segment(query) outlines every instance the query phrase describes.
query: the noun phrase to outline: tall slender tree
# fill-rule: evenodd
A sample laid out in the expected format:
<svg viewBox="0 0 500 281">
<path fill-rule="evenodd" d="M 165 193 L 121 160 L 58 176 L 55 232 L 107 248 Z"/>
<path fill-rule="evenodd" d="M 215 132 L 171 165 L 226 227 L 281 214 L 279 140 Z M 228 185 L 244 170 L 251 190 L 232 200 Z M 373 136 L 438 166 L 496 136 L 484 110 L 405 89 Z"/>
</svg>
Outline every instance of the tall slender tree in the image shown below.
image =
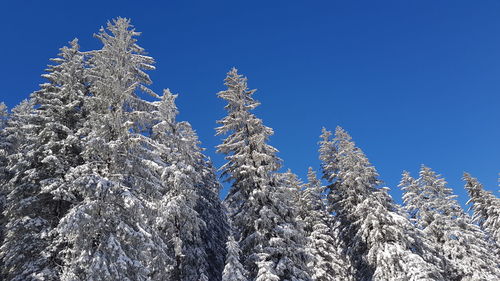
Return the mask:
<svg viewBox="0 0 500 281">
<path fill-rule="evenodd" d="M 446 186 L 446 181 L 439 175 L 426 166 L 422 166 L 420 172 L 420 178 L 416 180 L 412 179 L 408 173 L 404 173 L 401 187 L 405 191 L 404 198 L 405 206 L 415 219 L 416 225 L 421 228 L 426 235 L 433 243 L 435 249 L 444 259 L 445 263 L 444 272 L 449 280 L 494 280 L 500 278 L 499 264 L 491 264 L 491 260 L 496 260 L 496 245 L 489 243 L 485 235 L 477 225 L 472 224 L 471 218 L 463 211 L 453 195 L 452 190 Z"/>
<path fill-rule="evenodd" d="M 478 223 L 481 228 L 485 230 L 496 243 L 500 246 L 500 199 L 498 198 L 490 192 L 485 190 L 481 183 L 475 178 L 465 172 L 463 177 L 466 182 L 465 187 L 470 198 L 467 204 L 471 204 L 471 208 L 473 212 L 473 218 L 474 222 Z"/>
<path fill-rule="evenodd" d="M 170 280 L 221 280 L 222 272 L 224 264 L 223 259 L 225 251 L 225 244 L 227 225 L 221 203 L 217 196 L 220 186 L 214 181 L 215 175 L 209 162 L 202 153 L 196 134 L 187 122 L 176 122 L 177 109 L 174 101 L 176 97 L 166 90 L 162 100 L 158 107 L 160 116 L 159 121 L 153 128 L 153 138 L 159 145 L 159 151 L 165 167 L 161 178 L 165 182 L 164 193 L 159 203 L 159 209 L 160 213 L 157 222 L 163 233 L 169 250 L 173 259 L 172 267 L 162 278 Z"/>
<path fill-rule="evenodd" d="M 251 97 L 255 91 L 247 89 L 247 79 L 238 74 L 234 67 L 228 74 L 225 80 L 226 90 L 219 92 L 218 96 L 228 102 L 225 108 L 228 114 L 222 120 L 218 121 L 221 126 L 217 128 L 217 135 L 229 134 L 217 148 L 218 152 L 226 155 L 227 163 L 221 168 L 222 174 L 232 185 L 226 200 L 229 216 L 234 226 L 236 239 L 240 244 L 242 264 L 249 273 L 249 280 L 310 280 L 305 261 L 304 246 L 305 242 L 304 238 L 298 230 L 295 218 L 297 211 L 293 207 L 294 205 L 290 188 L 280 185 L 276 172 L 280 166 L 280 159 L 276 156 L 277 150 L 266 142 L 273 133 L 272 129 L 263 125 L 262 120 L 258 119 L 251 111 L 260 104 Z"/>
<path fill-rule="evenodd" d="M 385 189 L 377 188 L 380 183 L 377 172 L 360 149 L 356 147 L 348 133 L 341 128 L 337 127 L 334 140 L 330 139 L 331 132 L 323 130 L 320 152 L 324 177 L 330 182 L 329 188 L 329 203 L 340 223 L 340 238 L 346 247 L 345 252 L 353 265 L 356 280 L 444 280 L 438 268 L 424 258 L 425 254 L 419 238 L 410 222 L 400 214 Z"/>
<path fill-rule="evenodd" d="M 332 214 L 326 211 L 325 200 L 324 196 L 325 192 L 325 188 L 317 177 L 313 169 L 309 167 L 308 174 L 308 182 L 305 188 L 302 192 L 300 200 L 301 206 L 300 216 L 304 222 L 308 241 L 307 248 L 310 259 L 308 264 L 311 274 L 312 279 L 320 281 L 335 280 L 353 280 L 353 276 L 350 273 L 350 267 L 349 260 L 345 257 L 339 244 L 338 238 L 335 227 L 336 221 Z"/>
<path fill-rule="evenodd" d="M 154 157 L 149 148 L 151 142 L 143 130 L 149 130 L 145 123 L 154 117 L 149 117 L 150 111 L 155 106 L 140 98 L 138 89 L 158 97 L 145 86 L 152 82 L 144 70 L 154 69 L 152 58 L 144 54 L 144 50 L 136 44 L 138 34 L 128 19 L 118 18 L 108 23 L 106 30 L 102 28 L 96 36 L 103 44 L 103 49 L 89 53 L 90 96 L 86 98 L 84 106 L 90 113 L 80 133 L 83 143 L 82 157 L 84 163 L 72 169 L 66 176 L 69 190 L 82 199 L 60 220 L 57 231 L 60 241 L 68 245 L 63 252 L 63 271 L 60 280 L 149 280 L 154 273 L 154 268 L 148 265 L 153 261 L 168 259 L 157 239 L 159 235 L 153 225 L 154 213 L 150 202 L 160 194 L 158 178 L 151 173 L 148 165 L 144 165 L 147 160 Z"/>
<path fill-rule="evenodd" d="M 9 148 L 10 146 L 7 140 L 7 135 L 5 129 L 7 125 L 9 114 L 7 106 L 2 102 L 0 105 L 0 248 L 3 243 L 4 237 L 4 230 L 6 223 L 6 219 L 3 213 L 5 208 L 6 200 L 6 183 L 8 182 L 9 174 L 7 169 L 8 161 Z M 0 268 L 3 268 L 3 260 L 0 254 Z M 3 280 L 3 275 L 0 269 L 0 280 Z"/>
<path fill-rule="evenodd" d="M 6 128 L 8 123 L 9 117 L 9 112 L 7 106 L 2 101 L 0 104 L 0 192 L 3 192 L 3 187 L 8 176 L 7 166 L 8 162 L 7 158 L 10 146 L 7 139 Z M 4 199 L 0 199 L 1 206 L 5 203 L 4 201 L 5 197 L 1 197 Z M 4 209 L 0 206 L 0 212 Z M 6 194 L 0 193 L 4 196 Z"/>
<path fill-rule="evenodd" d="M 189 172 L 192 179 L 192 186 L 196 201 L 192 206 L 193 210 L 197 213 L 204 227 L 200 234 L 197 242 L 206 257 L 206 274 L 209 280 L 221 280 L 225 262 L 226 244 L 229 228 L 224 208 L 220 199 L 219 194 L 221 186 L 217 179 L 215 170 L 210 160 L 203 153 L 203 148 L 200 147 L 200 142 L 196 133 L 188 122 L 174 122 L 172 124 L 172 128 L 174 128 L 173 143 L 177 145 L 180 157 L 175 161 L 185 166 L 192 168 Z M 200 260 L 200 255 L 195 255 L 191 259 Z M 174 113 L 178 111 L 173 103 Z M 196 243 L 190 243 L 193 248 Z"/>
<path fill-rule="evenodd" d="M 231 234 L 227 242 L 227 251 L 226 262 L 223 273 L 222 281 L 247 281 L 247 273 L 243 266 L 240 262 L 240 252 L 239 245 Z"/>
<path fill-rule="evenodd" d="M 207 257 L 208 267 L 207 271 L 209 279 L 214 281 L 221 280 L 223 271 L 225 267 L 225 263 L 227 251 L 227 244 L 230 227 L 229 227 L 225 209 L 219 195 L 222 187 L 218 181 L 215 169 L 210 159 L 200 158 L 199 165 L 197 165 L 197 172 L 201 174 L 202 181 L 199 185 L 199 199 L 195 209 L 200 215 L 202 220 L 205 222 L 207 229 L 201 236 Z"/>
<path fill-rule="evenodd" d="M 4 279 L 13 278 L 23 271 L 23 274 L 19 280 L 30 275 L 36 271 L 40 271 L 41 266 L 37 264 L 32 264 L 32 256 L 19 255 L 19 253 L 37 254 L 44 249 L 39 244 L 33 242 L 36 231 L 29 232 L 34 227 L 29 217 L 21 221 L 11 219 L 17 210 L 10 207 L 9 201 L 14 202 L 9 199 L 11 193 L 22 176 L 22 173 L 27 170 L 30 164 L 26 156 L 29 151 L 28 145 L 33 139 L 31 133 L 33 127 L 29 124 L 34 110 L 32 100 L 24 100 L 13 108 L 9 119 L 2 133 L 5 134 L 4 153 L 7 158 L 2 190 L 5 195 L 5 206 L 3 211 L 4 219 L 4 239 L 0 248 L 0 258 L 2 265 L 1 271 Z M 8 231 L 16 228 L 20 231 Z M 17 236 L 17 240 L 13 238 L 9 236 Z M 23 237 L 20 241 L 19 237 Z"/>
<path fill-rule="evenodd" d="M 58 278 L 60 260 L 55 255 L 56 250 L 51 248 L 55 239 L 52 232 L 61 217 L 65 214 L 74 198 L 65 194 L 62 188 L 65 184 L 64 177 L 70 168 L 80 164 L 80 141 L 75 135 L 79 128 L 84 115 L 82 111 L 82 104 L 86 89 L 84 70 L 84 56 L 79 50 L 78 42 L 75 38 L 68 47 L 62 47 L 58 58 L 52 59 L 55 64 L 50 65 L 44 77 L 49 81 L 41 85 L 41 89 L 31 95 L 31 102 L 36 108 L 28 117 L 23 137 L 27 140 L 16 148 L 16 156 L 11 159 L 24 165 L 13 164 L 16 175 L 11 179 L 6 214 L 9 221 L 5 245 L 2 251 L 6 260 L 5 269 L 7 278 L 14 280 L 32 280 L 39 279 L 54 280 Z M 18 241 L 32 245 L 27 247 Z"/>
</svg>

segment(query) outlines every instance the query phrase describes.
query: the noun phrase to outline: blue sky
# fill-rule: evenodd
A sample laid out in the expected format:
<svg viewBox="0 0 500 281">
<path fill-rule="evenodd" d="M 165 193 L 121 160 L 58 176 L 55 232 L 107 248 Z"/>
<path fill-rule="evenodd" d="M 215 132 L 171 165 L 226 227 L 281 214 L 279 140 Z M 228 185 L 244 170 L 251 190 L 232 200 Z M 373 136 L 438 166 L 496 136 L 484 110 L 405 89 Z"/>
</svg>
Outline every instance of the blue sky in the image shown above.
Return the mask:
<svg viewBox="0 0 500 281">
<path fill-rule="evenodd" d="M 409 170 L 415 176 L 422 162 L 444 175 L 463 203 L 467 200 L 461 179 L 462 171 L 470 172 L 497 194 L 500 168 L 500 16 L 500 2 L 492 0 L 474 1 L 406 0 L 380 1 L 49 1 L 1 1 L 0 8 L 0 22 L 2 30 L 0 81 L 0 99 L 12 107 L 38 88 L 43 70 L 59 48 L 75 37 L 79 38 L 83 50 L 97 49 L 101 45 L 92 35 L 111 18 L 118 16 L 130 17 L 137 30 L 144 32 L 138 41 L 157 62 L 157 70 L 150 73 L 157 92 L 166 87 L 178 94 L 179 119 L 189 121 L 197 131 L 208 154 L 219 167 L 224 161 L 214 151 L 221 138 L 215 136 L 216 121 L 224 116 L 224 102 L 215 96 L 223 88 L 223 80 L 227 71 L 234 66 L 249 78 L 249 87 L 259 89 L 254 97 L 263 103 L 255 113 L 276 131 L 270 143 L 279 149 L 285 166 L 304 177 L 308 166 L 318 167 L 317 141 L 322 125 L 334 131 L 337 125 L 344 127 L 368 156 L 392 191 L 394 198 L 399 202 L 401 197 L 397 187 L 402 170 Z"/>
</svg>

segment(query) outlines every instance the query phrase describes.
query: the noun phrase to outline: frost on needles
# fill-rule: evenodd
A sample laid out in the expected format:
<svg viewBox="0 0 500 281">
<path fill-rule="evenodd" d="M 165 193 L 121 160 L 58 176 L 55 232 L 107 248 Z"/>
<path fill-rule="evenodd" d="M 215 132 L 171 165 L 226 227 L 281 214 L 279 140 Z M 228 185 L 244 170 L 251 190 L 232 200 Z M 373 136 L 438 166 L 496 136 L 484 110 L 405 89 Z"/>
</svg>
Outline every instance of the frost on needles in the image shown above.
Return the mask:
<svg viewBox="0 0 500 281">
<path fill-rule="evenodd" d="M 2 228 L 5 232 L 1 249 L 2 275 L 5 280 L 220 280 L 223 268 L 227 227 L 223 208 L 217 194 L 220 188 L 209 160 L 203 155 L 194 132 L 187 122 L 175 122 L 176 110 L 172 95 L 168 91 L 160 97 L 146 86 L 152 83 L 146 71 L 154 69 L 153 61 L 136 42 L 138 34 L 127 19 L 117 17 L 95 36 L 104 44 L 101 50 L 81 52 L 76 40 L 63 49 L 44 77 L 50 81 L 41 85 L 41 89 L 13 110 L 2 132 L 2 155 L 7 155 L 2 175 L 2 194 L 6 195 Z"/>
<path fill-rule="evenodd" d="M 281 160 L 276 156 L 277 150 L 266 142 L 273 133 L 272 129 L 263 125 L 262 120 L 257 118 L 251 111 L 260 104 L 252 97 L 255 91 L 247 89 L 247 79 L 238 74 L 234 67 L 228 74 L 225 80 L 226 90 L 219 92 L 218 96 L 227 102 L 226 109 L 228 115 L 218 122 L 221 126 L 217 128 L 217 134 L 229 134 L 217 148 L 217 151 L 226 155 L 226 163 L 221 169 L 223 174 L 231 184 L 231 188 L 225 201 L 228 207 L 229 217 L 241 250 L 241 262 L 249 274 L 249 280 L 263 281 L 268 280 L 311 280 L 306 266 L 305 245 L 305 239 L 303 231 L 296 220 L 298 208 L 291 191 L 288 186 L 281 185 L 276 172 L 281 166 Z"/>
<path fill-rule="evenodd" d="M 107 23 L 95 36 L 103 45 L 99 50 L 82 51 L 77 38 L 62 47 L 43 75 L 45 82 L 30 97 L 11 109 L 0 102 L 0 281 L 61 281 L 136 281 L 394 281 L 455 281 L 500 280 L 500 200 L 469 174 L 464 174 L 471 215 L 462 209 L 442 177 L 423 165 L 418 180 L 405 171 L 401 184 L 404 206 L 397 205 L 383 186 L 375 168 L 345 130 L 339 127 L 333 133 L 323 129 L 319 150 L 322 179 L 318 178 L 313 168 L 309 168 L 305 184 L 292 170 L 282 171 L 284 164 L 268 140 L 275 132 L 253 113 L 260 104 L 254 97 L 255 91 L 248 88 L 247 79 L 234 68 L 227 73 L 223 90 L 216 95 L 226 102 L 226 115 L 219 120 L 216 130 L 222 141 L 215 149 L 226 158 L 219 175 L 201 145 L 195 130 L 188 122 L 177 120 L 176 94 L 167 89 L 160 94 L 152 90 L 149 72 L 155 69 L 155 62 L 138 43 L 139 34 L 127 18 L 117 18 Z M 220 198 L 221 184 L 219 177 L 228 183 L 229 193 L 223 202 Z"/>
</svg>

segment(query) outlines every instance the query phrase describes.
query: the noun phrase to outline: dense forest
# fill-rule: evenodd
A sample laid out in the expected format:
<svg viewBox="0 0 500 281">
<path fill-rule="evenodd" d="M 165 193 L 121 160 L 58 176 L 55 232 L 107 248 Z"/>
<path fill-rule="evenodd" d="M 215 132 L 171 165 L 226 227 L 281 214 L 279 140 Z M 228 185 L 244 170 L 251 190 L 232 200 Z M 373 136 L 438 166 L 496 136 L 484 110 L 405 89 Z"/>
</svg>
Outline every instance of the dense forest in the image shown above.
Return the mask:
<svg viewBox="0 0 500 281">
<path fill-rule="evenodd" d="M 464 210 L 442 176 L 423 165 L 417 177 L 404 172 L 399 186 L 403 192 L 403 205 L 396 204 L 381 183 L 377 171 L 343 128 L 337 127 L 333 132 L 323 128 L 319 141 L 320 170 L 309 169 L 307 179 L 303 181 L 290 170 L 283 172 L 283 162 L 268 141 L 273 132 L 252 111 L 260 105 L 247 85 L 247 79 L 234 68 L 229 71 L 224 81 L 225 89 L 216 95 L 226 102 L 227 115 L 218 121 L 216 133 L 223 138 L 216 151 L 225 156 L 226 163 L 218 171 L 206 156 L 195 131 L 188 122 L 177 120 L 176 95 L 165 89 L 160 95 L 148 87 L 152 82 L 147 72 L 154 70 L 154 60 L 136 43 L 139 35 L 127 18 L 115 18 L 94 36 L 103 43 L 100 50 L 82 51 L 76 38 L 63 48 L 42 76 L 47 81 L 26 100 L 10 110 L 0 104 L 0 280 L 82 280 L 283 281 L 316 280 L 320 281 L 445 280 L 455 281 L 500 280 L 500 199 L 484 189 L 477 179 L 467 173 L 463 176 L 471 210 Z M 220 199 L 221 181 L 227 182 L 231 189 L 225 199 Z"/>
</svg>

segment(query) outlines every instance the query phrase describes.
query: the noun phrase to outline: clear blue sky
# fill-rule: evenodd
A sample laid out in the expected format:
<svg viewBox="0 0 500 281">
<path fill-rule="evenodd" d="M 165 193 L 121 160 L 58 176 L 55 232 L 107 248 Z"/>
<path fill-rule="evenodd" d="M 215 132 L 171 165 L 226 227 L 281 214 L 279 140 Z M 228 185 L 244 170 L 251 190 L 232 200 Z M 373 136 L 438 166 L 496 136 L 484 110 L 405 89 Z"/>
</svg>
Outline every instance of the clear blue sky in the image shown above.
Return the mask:
<svg viewBox="0 0 500 281">
<path fill-rule="evenodd" d="M 303 177 L 309 165 L 318 168 L 317 142 L 322 125 L 332 130 L 339 124 L 348 130 L 376 167 L 396 200 L 401 201 L 397 186 L 402 170 L 406 169 L 416 176 L 420 164 L 424 163 L 444 175 L 459 196 L 462 204 L 466 199 L 460 174 L 467 170 L 498 195 L 497 177 L 500 170 L 500 2 L 492 0 L 474 1 L 405 0 L 381 1 L 75 1 L 1 1 L 0 7 L 1 41 L 0 98 L 11 107 L 38 88 L 43 70 L 49 59 L 57 54 L 59 48 L 75 37 L 79 38 L 83 50 L 100 48 L 100 42 L 91 36 L 108 20 L 117 16 L 130 17 L 137 30 L 144 32 L 138 42 L 157 60 L 157 70 L 151 73 L 156 92 L 166 87 L 179 94 L 180 120 L 190 121 L 217 167 L 223 163 L 222 157 L 213 153 L 221 138 L 214 136 L 216 121 L 224 116 L 224 103 L 214 95 L 223 88 L 223 80 L 230 67 L 235 66 L 249 78 L 249 87 L 258 89 L 255 97 L 263 103 L 255 113 L 276 131 L 271 143 L 278 148 L 286 166 Z"/>
</svg>

